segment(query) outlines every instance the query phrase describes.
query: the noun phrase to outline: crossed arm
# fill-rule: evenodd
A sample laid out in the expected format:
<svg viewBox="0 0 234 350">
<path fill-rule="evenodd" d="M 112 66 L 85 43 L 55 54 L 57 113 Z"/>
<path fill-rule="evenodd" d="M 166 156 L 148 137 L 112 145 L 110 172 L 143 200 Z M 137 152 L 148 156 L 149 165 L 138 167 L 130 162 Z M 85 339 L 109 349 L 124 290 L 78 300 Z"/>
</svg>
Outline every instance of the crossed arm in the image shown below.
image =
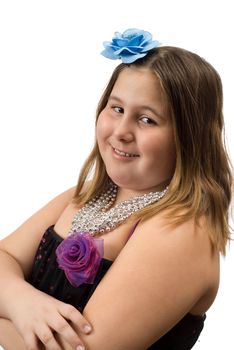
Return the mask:
<svg viewBox="0 0 234 350">
<path fill-rule="evenodd" d="M 68 335 L 64 336 L 65 332 L 71 332 L 70 328 L 75 330 L 87 350 L 99 349 L 108 350 L 122 349 L 131 350 L 144 350 L 174 326 L 211 288 L 211 272 L 212 258 L 209 239 L 201 228 L 196 227 L 192 220 L 175 228 L 165 225 L 164 217 L 158 216 L 138 225 L 134 234 L 123 249 L 108 272 L 100 283 L 86 306 L 83 314 L 84 318 L 77 313 L 71 321 L 65 314 L 64 319 L 69 319 L 68 326 L 64 327 L 64 332 L 56 333 L 58 349 L 75 349 L 75 342 L 67 342 Z M 44 295 L 41 300 L 37 291 L 23 281 L 23 275 L 20 269 L 27 275 L 31 263 L 42 232 L 57 218 L 65 205 L 66 200 L 60 198 L 51 204 L 14 234 L 11 239 L 6 239 L 1 246 L 4 251 L 13 256 L 19 269 L 16 274 L 16 267 L 12 268 L 5 275 L 2 267 L 0 272 L 1 284 L 5 277 L 4 283 L 11 282 L 8 286 L 9 294 L 0 293 L 0 315 L 10 318 L 15 326 L 19 325 L 19 307 L 11 289 L 17 286 L 19 293 L 24 291 L 30 300 L 24 301 L 24 305 L 34 305 L 35 310 L 47 303 L 61 315 L 61 304 L 55 304 Z M 48 218 L 44 228 L 38 223 L 36 237 L 29 233 L 35 230 L 35 222 L 40 222 L 46 211 Z M 87 335 L 81 330 L 86 321 L 92 325 L 92 331 Z M 23 251 L 30 251 L 26 259 L 21 252 L 23 247 Z M 5 301 L 9 301 L 13 306 L 3 306 Z M 18 311 L 18 317 L 14 315 L 13 305 Z M 49 338 L 46 349 L 55 349 L 51 347 Z M 16 248 L 20 241 L 23 246 Z M 55 214 L 48 215 L 50 211 Z"/>
</svg>

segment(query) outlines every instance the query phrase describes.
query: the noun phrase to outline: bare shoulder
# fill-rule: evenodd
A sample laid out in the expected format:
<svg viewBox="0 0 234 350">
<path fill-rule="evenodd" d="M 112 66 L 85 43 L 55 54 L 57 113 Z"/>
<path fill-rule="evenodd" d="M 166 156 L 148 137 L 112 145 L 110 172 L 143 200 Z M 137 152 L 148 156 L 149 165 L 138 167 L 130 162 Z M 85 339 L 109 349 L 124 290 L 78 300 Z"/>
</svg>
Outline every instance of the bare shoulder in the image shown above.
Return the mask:
<svg viewBox="0 0 234 350">
<path fill-rule="evenodd" d="M 190 285 L 197 288 L 197 292 L 194 296 L 194 301 L 196 301 L 189 311 L 196 314 L 201 314 L 207 311 L 207 310 L 213 302 L 217 293 L 219 282 L 219 252 L 214 250 L 212 247 L 211 241 L 207 232 L 207 221 L 205 217 L 201 217 L 197 222 L 192 218 L 179 225 L 172 225 L 165 215 L 160 214 L 144 222 L 138 227 L 138 231 L 134 236 L 135 244 L 144 247 L 148 250 L 150 259 L 159 263 L 165 271 L 171 271 L 171 279 L 175 278 L 175 286 L 177 278 L 178 283 L 180 276 L 179 270 L 183 274 L 184 282 L 184 287 Z"/>
<path fill-rule="evenodd" d="M 75 190 L 74 186 L 53 199 L 43 207 L 34 214 L 12 233 L 4 239 L 0 241 L 0 249 L 4 251 L 10 255 L 17 260 L 20 264 L 25 274 L 27 274 L 28 270 L 33 259 L 38 245 L 41 238 L 46 229 L 50 226 L 55 224 L 63 212 L 72 200 Z"/>
<path fill-rule="evenodd" d="M 205 217 L 201 217 L 197 222 L 192 218 L 180 224 L 176 225 L 172 224 L 166 215 L 162 213 L 139 224 L 134 235 L 136 242 L 141 240 L 147 244 L 147 238 L 157 246 L 160 245 L 162 249 L 165 245 L 169 254 L 174 254 L 183 253 L 181 257 L 192 256 L 198 256 L 199 260 L 204 259 L 206 260 L 202 262 L 208 261 L 212 262 L 216 256 L 212 248 L 211 242 L 207 232 L 207 221 Z"/>
<path fill-rule="evenodd" d="M 205 223 L 201 220 L 198 226 L 193 219 L 177 226 L 171 226 L 162 214 L 143 222 L 139 223 L 133 235 L 121 252 L 108 272 L 95 291 L 85 309 L 85 314 L 97 329 L 96 338 L 89 338 L 88 345 L 94 341 L 99 344 L 105 336 L 102 329 L 106 329 L 108 334 L 112 334 L 107 344 L 125 349 L 141 349 L 145 348 L 161 337 L 187 313 L 203 313 L 208 309 L 214 298 L 218 283 L 218 253 L 212 252 L 211 243 L 205 231 Z M 121 327 L 122 319 L 128 319 L 127 325 Z M 120 329 L 116 338 L 111 329 Z M 111 308 L 107 307 L 103 310 L 103 305 L 111 305 Z M 135 339 L 133 343 L 128 343 L 128 339 Z M 101 320 L 98 315 L 102 314 Z"/>
</svg>

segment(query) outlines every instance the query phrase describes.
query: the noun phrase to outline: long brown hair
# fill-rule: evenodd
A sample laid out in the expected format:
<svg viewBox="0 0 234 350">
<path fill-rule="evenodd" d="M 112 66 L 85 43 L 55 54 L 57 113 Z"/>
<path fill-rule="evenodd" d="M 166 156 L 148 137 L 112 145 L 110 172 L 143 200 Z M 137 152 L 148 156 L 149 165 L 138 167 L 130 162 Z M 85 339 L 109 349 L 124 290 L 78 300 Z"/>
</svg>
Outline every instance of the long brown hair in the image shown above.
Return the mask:
<svg viewBox="0 0 234 350">
<path fill-rule="evenodd" d="M 186 50 L 174 47 L 161 47 L 152 50 L 143 58 L 131 64 L 135 67 L 145 67 L 154 72 L 159 79 L 166 98 L 173 126 L 176 151 L 176 160 L 175 171 L 166 196 L 159 202 L 149 206 L 135 214 L 134 218 L 146 219 L 165 209 L 169 210 L 171 222 L 175 224 L 181 223 L 192 217 L 199 218 L 204 214 L 207 219 L 208 233 L 214 248 L 225 254 L 225 248 L 230 235 L 228 220 L 228 210 L 231 199 L 232 178 L 229 159 L 225 147 L 223 129 L 224 124 L 222 110 L 223 102 L 221 78 L 212 66 L 199 56 Z M 82 205 L 102 191 L 106 185 L 108 176 L 96 142 L 81 171 L 74 198 L 75 203 Z M 96 121 L 101 111 L 105 108 L 114 85 L 121 71 L 130 65 L 120 64 L 114 71 L 98 105 L 96 116 Z M 83 192 L 84 186 L 91 171 L 93 175 L 90 182 Z"/>
</svg>

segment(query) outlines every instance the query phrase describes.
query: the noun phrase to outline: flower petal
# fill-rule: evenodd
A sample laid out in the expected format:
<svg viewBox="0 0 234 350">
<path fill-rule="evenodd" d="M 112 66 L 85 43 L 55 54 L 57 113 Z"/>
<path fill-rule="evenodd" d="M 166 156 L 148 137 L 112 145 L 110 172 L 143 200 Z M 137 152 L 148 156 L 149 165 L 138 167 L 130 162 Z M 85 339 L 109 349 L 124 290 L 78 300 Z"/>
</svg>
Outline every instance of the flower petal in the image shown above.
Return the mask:
<svg viewBox="0 0 234 350">
<path fill-rule="evenodd" d="M 138 59 L 143 57 L 146 56 L 146 53 L 141 53 L 140 55 L 140 53 L 133 56 L 134 55 L 125 55 L 122 57 L 121 58 L 123 63 L 128 64 L 132 63 Z"/>
<path fill-rule="evenodd" d="M 148 51 L 152 49 L 160 46 L 160 42 L 156 40 L 157 41 L 152 41 L 152 42 L 147 44 L 144 48 L 144 52 Z"/>
<path fill-rule="evenodd" d="M 134 37 L 129 40 L 128 46 L 142 46 L 142 42 L 143 36 L 141 35 Z"/>
<path fill-rule="evenodd" d="M 140 30 L 135 28 L 131 28 L 126 30 L 122 34 L 118 32 L 115 32 L 115 36 L 113 37 L 111 42 L 105 41 L 103 44 L 105 49 L 100 53 L 104 56 L 111 59 L 121 59 L 123 63 L 131 63 L 142 57 L 146 55 L 148 51 L 159 46 L 161 44 L 157 40 L 153 41 L 151 33 L 147 32 L 148 31 Z"/>
<path fill-rule="evenodd" d="M 114 38 L 112 41 L 112 44 L 117 47 L 122 47 L 128 45 L 129 45 L 129 40 L 127 39 L 118 38 Z"/>
<path fill-rule="evenodd" d="M 104 254 L 104 243 L 102 239 L 97 239 L 93 238 L 90 234 L 82 232 L 75 232 L 75 233 L 62 241 L 56 249 L 56 253 L 58 265 L 64 272 L 66 276 L 69 281 L 73 286 L 77 287 L 83 283 L 93 283 L 95 279 L 98 270 L 102 259 Z"/>
</svg>

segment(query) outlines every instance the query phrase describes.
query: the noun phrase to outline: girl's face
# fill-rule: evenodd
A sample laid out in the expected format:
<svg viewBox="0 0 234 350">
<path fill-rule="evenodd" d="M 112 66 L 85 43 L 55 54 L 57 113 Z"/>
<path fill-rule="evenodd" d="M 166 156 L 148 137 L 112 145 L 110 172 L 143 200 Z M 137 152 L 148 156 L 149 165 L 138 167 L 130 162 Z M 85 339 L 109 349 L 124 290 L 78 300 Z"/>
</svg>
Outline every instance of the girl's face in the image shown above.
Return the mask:
<svg viewBox="0 0 234 350">
<path fill-rule="evenodd" d="M 97 122 L 96 135 L 100 153 L 105 164 L 108 175 L 119 187 L 131 190 L 139 194 L 163 189 L 170 180 L 173 174 L 175 166 L 175 147 L 171 121 L 168 115 L 163 94 L 159 81 L 155 75 L 148 69 L 128 67 L 121 72 L 113 88 L 106 106 L 100 114 Z"/>
</svg>

